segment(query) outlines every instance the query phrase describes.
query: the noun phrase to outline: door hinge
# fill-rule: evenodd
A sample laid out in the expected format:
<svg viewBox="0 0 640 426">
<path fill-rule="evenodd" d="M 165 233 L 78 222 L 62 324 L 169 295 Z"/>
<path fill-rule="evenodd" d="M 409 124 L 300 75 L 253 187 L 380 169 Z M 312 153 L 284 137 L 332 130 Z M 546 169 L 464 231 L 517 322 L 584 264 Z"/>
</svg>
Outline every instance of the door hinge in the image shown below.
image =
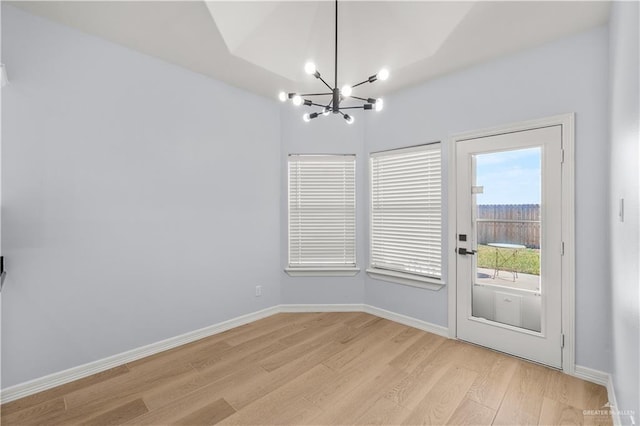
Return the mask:
<svg viewBox="0 0 640 426">
<path fill-rule="evenodd" d="M 564 348 L 565 344 L 565 335 L 563 334 L 561 334 L 561 348 Z"/>
<path fill-rule="evenodd" d="M 561 244 L 561 255 L 563 256 L 565 253 L 565 244 L 563 241 Z"/>
<path fill-rule="evenodd" d="M 562 165 L 565 161 L 565 150 L 563 149 L 561 149 L 561 163 Z"/>
</svg>

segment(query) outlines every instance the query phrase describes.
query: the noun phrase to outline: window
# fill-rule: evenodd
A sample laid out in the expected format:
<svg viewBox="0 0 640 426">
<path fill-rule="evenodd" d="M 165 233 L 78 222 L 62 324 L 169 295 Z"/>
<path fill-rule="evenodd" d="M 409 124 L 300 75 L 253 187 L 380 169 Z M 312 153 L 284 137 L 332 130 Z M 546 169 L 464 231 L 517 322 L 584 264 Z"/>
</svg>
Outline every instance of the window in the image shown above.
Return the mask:
<svg viewBox="0 0 640 426">
<path fill-rule="evenodd" d="M 370 236 L 370 267 L 367 271 L 374 277 L 401 283 L 431 288 L 439 288 L 442 284 L 442 264 L 441 161 L 441 143 L 435 143 L 410 148 L 374 153 L 370 156 L 371 209 Z"/>
<path fill-rule="evenodd" d="M 289 208 L 288 223 L 289 235 L 288 248 L 289 258 L 287 272 L 291 275 L 351 275 L 357 273 L 355 246 L 355 155 L 290 155 L 288 161 L 288 204 Z"/>
</svg>

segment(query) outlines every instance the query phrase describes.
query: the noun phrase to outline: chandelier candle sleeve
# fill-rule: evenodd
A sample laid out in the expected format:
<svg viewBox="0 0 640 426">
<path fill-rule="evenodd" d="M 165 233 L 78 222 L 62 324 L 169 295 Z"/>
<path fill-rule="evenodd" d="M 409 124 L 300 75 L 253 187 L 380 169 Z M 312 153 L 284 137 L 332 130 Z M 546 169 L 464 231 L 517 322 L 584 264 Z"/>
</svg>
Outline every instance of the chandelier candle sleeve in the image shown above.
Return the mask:
<svg viewBox="0 0 640 426">
<path fill-rule="evenodd" d="M 379 111 L 383 110 L 383 99 L 365 98 L 356 96 L 352 96 L 353 89 L 366 83 L 372 83 L 378 80 L 383 81 L 387 80 L 389 76 L 389 72 L 386 68 L 381 69 L 378 73 L 369 77 L 361 82 L 354 85 L 344 84 L 341 89 L 338 86 L 338 65 L 337 61 L 338 45 L 338 0 L 335 0 L 335 37 L 334 60 L 334 87 L 330 86 L 322 77 L 313 61 L 306 61 L 304 68 L 306 74 L 311 75 L 320 80 L 330 91 L 326 93 L 310 93 L 304 94 L 281 92 L 278 95 L 279 100 L 284 102 L 289 98 L 295 106 L 301 106 L 318 107 L 322 109 L 311 113 L 305 113 L 302 118 L 306 123 L 320 116 L 327 116 L 331 113 L 336 114 L 341 114 L 348 124 L 354 123 L 354 117 L 343 112 L 343 110 L 352 109 L 372 110 Z M 314 101 L 304 98 L 320 96 L 328 97 L 327 101 Z M 362 103 L 358 105 L 351 104 L 346 106 L 342 106 L 342 102 L 346 100 L 353 102 L 358 102 Z"/>
</svg>

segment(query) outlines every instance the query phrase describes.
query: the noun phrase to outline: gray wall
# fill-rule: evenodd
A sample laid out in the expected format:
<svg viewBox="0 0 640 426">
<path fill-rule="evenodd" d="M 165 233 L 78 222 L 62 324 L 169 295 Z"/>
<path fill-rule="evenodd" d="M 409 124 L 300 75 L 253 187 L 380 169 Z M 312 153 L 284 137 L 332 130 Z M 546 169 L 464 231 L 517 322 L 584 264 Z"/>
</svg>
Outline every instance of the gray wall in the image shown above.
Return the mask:
<svg viewBox="0 0 640 426">
<path fill-rule="evenodd" d="M 611 349 L 593 336 L 607 336 L 610 329 L 609 297 L 608 224 L 609 207 L 601 201 L 608 192 L 608 125 L 607 112 L 608 90 L 607 83 L 608 41 L 606 28 L 599 28 L 527 51 L 477 66 L 389 96 L 386 100 L 384 114 L 369 116 L 365 130 L 366 152 L 418 144 L 438 140 L 444 141 L 443 164 L 448 164 L 446 138 L 455 133 L 571 112 L 576 112 L 576 364 L 610 372 Z M 365 282 L 365 303 L 441 325 L 447 326 L 447 289 L 431 291 L 380 281 L 366 277 Z M 444 176 L 444 191 L 448 190 L 445 167 Z"/>
<path fill-rule="evenodd" d="M 608 246 L 610 207 L 601 201 L 608 192 L 608 33 L 604 27 L 453 74 L 387 97 L 384 113 L 358 114 L 352 127 L 335 117 L 322 117 L 310 123 L 301 122 L 301 110 L 255 96 L 101 40 L 21 12 L 3 4 L 3 61 L 9 66 L 12 85 L 3 90 L 2 135 L 4 141 L 2 164 L 3 246 L 11 272 L 3 291 L 2 330 L 3 388 L 279 303 L 365 303 L 444 326 L 447 322 L 447 289 L 431 291 L 371 279 L 365 275 L 368 242 L 367 153 L 438 140 L 444 141 L 443 164 L 448 162 L 447 138 L 453 133 L 576 111 L 577 219 L 577 364 L 610 372 L 610 347 L 592 336 L 607 336 L 611 329 Z M 363 270 L 355 277 L 290 277 L 283 272 L 287 259 L 286 158 L 288 153 L 348 153 L 357 155 L 358 263 Z M 263 297 L 254 298 L 254 286 L 263 284 Z M 443 204 L 447 203 L 446 167 Z M 618 374 L 624 375 L 625 359 Z"/>
<path fill-rule="evenodd" d="M 638 120 L 640 116 L 639 97 L 640 89 L 639 42 L 640 8 L 638 2 L 613 2 L 610 25 L 610 77 L 611 183 L 610 204 L 612 317 L 613 363 L 612 370 L 619 410 L 634 410 L 636 414 L 635 425 L 640 419 L 640 296 L 638 286 L 640 279 L 639 271 L 640 251 L 639 243 L 640 227 L 639 197 L 640 193 L 639 158 L 640 129 Z M 619 199 L 624 197 L 625 209 L 625 219 L 622 223 L 618 216 Z M 622 416 L 623 424 L 631 424 L 630 418 Z"/>
<path fill-rule="evenodd" d="M 280 303 L 279 233 L 280 197 L 280 117 L 275 103 L 77 31 L 44 20 L 2 4 L 2 60 L 10 69 L 11 85 L 2 89 L 2 165 L 3 249 L 10 271 L 2 296 L 2 388 L 154 342 Z M 263 297 L 255 298 L 255 284 L 263 285 Z"/>
<path fill-rule="evenodd" d="M 343 119 L 332 115 L 319 117 L 307 123 L 302 120 L 302 116 L 306 109 L 302 107 L 297 108 L 289 102 L 281 105 L 282 134 L 281 171 L 281 252 L 282 303 L 295 304 L 329 304 L 362 303 L 364 298 L 364 269 L 353 277 L 292 277 L 283 272 L 288 263 L 287 184 L 287 155 L 292 154 L 356 154 L 356 227 L 357 243 L 356 247 L 357 265 L 362 268 L 366 261 L 364 253 L 366 207 L 364 203 L 367 158 L 364 154 L 364 121 L 361 113 L 354 113 L 355 122 L 350 125 Z"/>
</svg>

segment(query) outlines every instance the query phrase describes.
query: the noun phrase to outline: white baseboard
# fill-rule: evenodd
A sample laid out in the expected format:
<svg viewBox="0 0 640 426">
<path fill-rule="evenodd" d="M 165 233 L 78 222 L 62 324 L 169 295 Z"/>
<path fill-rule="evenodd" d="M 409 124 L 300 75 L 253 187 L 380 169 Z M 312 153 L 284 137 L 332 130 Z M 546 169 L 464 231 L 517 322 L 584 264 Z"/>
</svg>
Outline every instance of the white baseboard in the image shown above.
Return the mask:
<svg viewBox="0 0 640 426">
<path fill-rule="evenodd" d="M 163 351 L 198 340 L 272 315 L 280 312 L 279 306 L 275 306 L 244 315 L 210 326 L 121 353 L 65 370 L 12 386 L 2 390 L 0 394 L 0 402 L 4 403 L 19 399 L 66 383 L 86 377 Z"/>
<path fill-rule="evenodd" d="M 447 327 L 437 325 L 411 317 L 399 314 L 373 306 L 365 304 L 286 304 L 280 306 L 280 312 L 363 312 L 383 318 L 425 331 L 445 337 L 449 338 L 449 331 Z"/>
<path fill-rule="evenodd" d="M 449 338 L 449 330 L 448 328 L 411 317 L 399 314 L 373 306 L 364 304 L 363 307 L 364 312 L 412 327 L 448 338 Z"/>
<path fill-rule="evenodd" d="M 363 304 L 283 304 L 279 306 L 279 312 L 294 313 L 325 312 L 363 312 Z"/>
<path fill-rule="evenodd" d="M 608 400 L 610 404 L 615 408 L 612 413 L 612 418 L 614 426 L 618 426 L 622 425 L 620 414 L 617 409 L 618 408 L 617 399 L 615 393 L 612 376 L 608 373 L 608 380 L 606 385 L 608 396 Z"/>
<path fill-rule="evenodd" d="M 601 371 L 578 365 L 576 365 L 575 368 L 574 376 L 593 383 L 601 385 L 606 387 L 611 379 L 609 374 Z"/>
<path fill-rule="evenodd" d="M 442 336 L 449 337 L 447 328 L 365 304 L 286 304 L 275 306 L 241 316 L 191 332 L 177 336 L 75 367 L 12 386 L 0 391 L 0 402 L 5 403 L 15 400 L 101 372 L 160 352 L 226 331 L 230 329 L 282 312 L 364 312 Z"/>
<path fill-rule="evenodd" d="M 611 374 L 597 370 L 582 366 L 576 365 L 575 368 L 574 376 L 590 382 L 604 386 L 606 388 L 608 396 L 608 402 L 611 406 L 611 412 L 613 423 L 616 426 L 622 425 L 620 415 L 618 411 L 617 401 L 613 384 L 613 380 Z"/>
</svg>

